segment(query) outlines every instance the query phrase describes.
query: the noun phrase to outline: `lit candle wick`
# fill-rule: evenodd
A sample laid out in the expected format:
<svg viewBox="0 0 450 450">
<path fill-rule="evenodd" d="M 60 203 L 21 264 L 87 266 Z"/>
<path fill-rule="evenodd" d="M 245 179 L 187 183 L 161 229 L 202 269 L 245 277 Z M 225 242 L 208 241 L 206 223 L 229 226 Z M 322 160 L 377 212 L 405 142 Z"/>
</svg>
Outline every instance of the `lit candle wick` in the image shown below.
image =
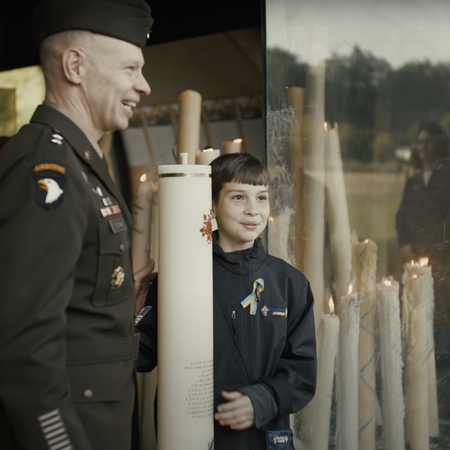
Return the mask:
<svg viewBox="0 0 450 450">
<path fill-rule="evenodd" d="M 140 182 L 145 183 L 149 180 L 148 179 L 146 174 L 143 174 L 140 178 Z"/>
<path fill-rule="evenodd" d="M 427 257 L 423 257 L 419 259 L 419 263 L 420 267 L 424 267 L 428 265 L 429 261 L 429 258 Z"/>
<path fill-rule="evenodd" d="M 352 284 L 349 284 L 348 295 L 350 295 L 352 293 L 353 289 L 353 288 Z"/>
<path fill-rule="evenodd" d="M 329 300 L 328 304 L 329 302 L 329 307 L 330 315 L 334 315 L 334 313 L 335 309 L 333 300 L 331 296 L 330 296 Z"/>
</svg>

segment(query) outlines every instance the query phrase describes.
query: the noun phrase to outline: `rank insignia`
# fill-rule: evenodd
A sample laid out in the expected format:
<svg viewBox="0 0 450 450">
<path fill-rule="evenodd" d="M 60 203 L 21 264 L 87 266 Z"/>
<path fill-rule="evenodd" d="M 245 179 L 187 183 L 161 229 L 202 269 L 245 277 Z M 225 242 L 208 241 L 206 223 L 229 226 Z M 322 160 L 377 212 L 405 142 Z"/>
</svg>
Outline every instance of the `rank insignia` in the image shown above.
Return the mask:
<svg viewBox="0 0 450 450">
<path fill-rule="evenodd" d="M 66 179 L 66 168 L 56 163 L 42 163 L 40 164 L 36 164 L 33 168 L 33 174 L 35 182 L 35 195 L 38 205 L 49 209 L 58 207 L 62 204 L 64 197 L 64 187 Z"/>
<path fill-rule="evenodd" d="M 103 208 L 101 208 L 100 211 L 102 215 L 102 217 L 106 217 L 117 214 L 121 213 L 121 209 L 120 209 L 119 205 L 113 205 Z"/>
<path fill-rule="evenodd" d="M 118 289 L 123 283 L 125 279 L 125 273 L 124 269 L 120 266 L 118 266 L 114 271 L 111 277 L 110 285 L 112 290 Z"/>
<path fill-rule="evenodd" d="M 112 202 L 110 198 L 109 197 L 105 197 L 101 199 L 103 200 L 102 201 L 105 206 L 109 206 L 112 205 Z"/>
<path fill-rule="evenodd" d="M 52 136 L 51 142 L 57 145 L 62 145 L 63 139 L 64 138 L 60 135 L 55 133 Z"/>
</svg>

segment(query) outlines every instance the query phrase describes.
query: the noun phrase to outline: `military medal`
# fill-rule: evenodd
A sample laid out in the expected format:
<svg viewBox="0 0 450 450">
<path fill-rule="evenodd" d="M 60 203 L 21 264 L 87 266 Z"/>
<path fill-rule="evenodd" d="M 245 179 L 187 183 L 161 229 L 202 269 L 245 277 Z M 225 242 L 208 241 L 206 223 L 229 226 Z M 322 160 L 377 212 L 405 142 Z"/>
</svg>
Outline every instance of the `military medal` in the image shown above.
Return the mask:
<svg viewBox="0 0 450 450">
<path fill-rule="evenodd" d="M 108 197 L 104 197 L 103 196 L 102 201 L 105 206 L 109 206 L 112 205 L 112 202 L 110 198 Z"/>
<path fill-rule="evenodd" d="M 107 217 L 113 215 L 121 213 L 121 209 L 120 209 L 119 205 L 114 205 L 103 208 L 101 208 L 100 211 L 103 217 Z"/>
<path fill-rule="evenodd" d="M 125 279 L 125 273 L 124 269 L 120 266 L 118 266 L 114 271 L 111 277 L 110 285 L 112 290 L 118 289 L 123 283 Z"/>
</svg>

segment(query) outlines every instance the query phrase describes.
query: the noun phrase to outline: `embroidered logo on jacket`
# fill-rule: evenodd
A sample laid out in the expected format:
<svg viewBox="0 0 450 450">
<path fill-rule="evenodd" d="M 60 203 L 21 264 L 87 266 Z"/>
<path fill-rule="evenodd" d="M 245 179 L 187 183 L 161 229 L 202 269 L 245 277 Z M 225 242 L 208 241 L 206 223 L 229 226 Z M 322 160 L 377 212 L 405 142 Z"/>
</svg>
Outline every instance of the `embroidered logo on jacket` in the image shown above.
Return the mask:
<svg viewBox="0 0 450 450">
<path fill-rule="evenodd" d="M 270 307 L 264 306 L 261 310 L 262 313 L 264 317 L 267 317 L 268 315 L 277 316 L 287 317 L 288 313 L 288 312 L 287 308 L 280 308 Z"/>
</svg>

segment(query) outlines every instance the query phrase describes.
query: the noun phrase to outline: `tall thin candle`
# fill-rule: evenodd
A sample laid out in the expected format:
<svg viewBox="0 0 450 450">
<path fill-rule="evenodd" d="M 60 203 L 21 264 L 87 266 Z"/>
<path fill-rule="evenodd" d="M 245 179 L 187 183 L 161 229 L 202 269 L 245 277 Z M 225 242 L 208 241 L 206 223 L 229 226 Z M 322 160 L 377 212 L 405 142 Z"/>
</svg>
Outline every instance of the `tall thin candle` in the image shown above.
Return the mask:
<svg viewBox="0 0 450 450">
<path fill-rule="evenodd" d="M 399 283 L 390 277 L 377 284 L 377 300 L 379 333 L 381 354 L 382 384 L 383 437 L 385 450 L 404 450 L 405 446 L 404 437 L 404 418 L 405 414 L 402 381 L 403 363 L 402 359 L 400 309 L 399 296 Z"/>
</svg>

